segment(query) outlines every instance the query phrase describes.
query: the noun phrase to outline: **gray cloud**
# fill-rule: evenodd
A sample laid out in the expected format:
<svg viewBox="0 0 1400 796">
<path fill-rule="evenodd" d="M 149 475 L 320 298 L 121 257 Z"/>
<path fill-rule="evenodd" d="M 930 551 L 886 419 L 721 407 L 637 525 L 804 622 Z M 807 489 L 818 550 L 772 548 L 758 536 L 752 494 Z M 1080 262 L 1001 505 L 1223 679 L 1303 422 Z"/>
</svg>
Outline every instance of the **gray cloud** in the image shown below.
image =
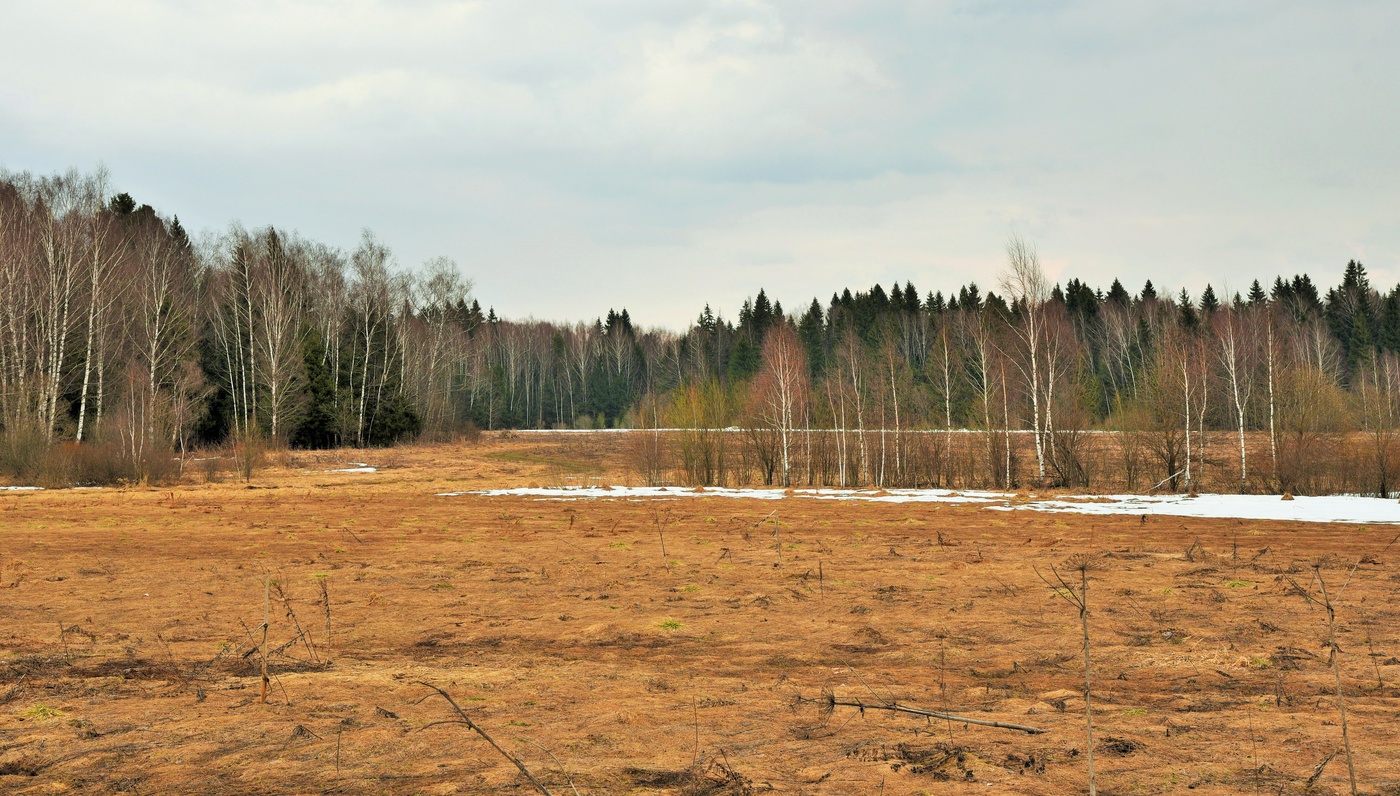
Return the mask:
<svg viewBox="0 0 1400 796">
<path fill-rule="evenodd" d="M 198 228 L 273 222 L 343 246 L 372 226 L 407 265 L 446 253 L 477 281 L 480 297 L 507 314 L 583 318 L 624 303 L 643 322 L 682 325 L 705 301 L 729 310 L 760 285 L 791 304 L 847 286 L 910 279 L 926 290 L 992 278 L 1009 231 L 1030 235 L 1060 276 L 1202 287 L 1306 270 L 1330 281 L 1348 257 L 1362 258 L 1379 282 L 1400 280 L 1400 228 L 1392 205 L 1400 158 L 1392 139 L 1400 114 L 1389 77 L 1400 72 L 1400 58 L 1386 40 L 1400 22 L 1394 3 L 806 2 L 663 0 L 484 2 L 175 3 L 0 2 L 11 35 L 0 53 L 0 162 L 12 169 L 48 170 L 106 162 L 118 184 Z"/>
</svg>

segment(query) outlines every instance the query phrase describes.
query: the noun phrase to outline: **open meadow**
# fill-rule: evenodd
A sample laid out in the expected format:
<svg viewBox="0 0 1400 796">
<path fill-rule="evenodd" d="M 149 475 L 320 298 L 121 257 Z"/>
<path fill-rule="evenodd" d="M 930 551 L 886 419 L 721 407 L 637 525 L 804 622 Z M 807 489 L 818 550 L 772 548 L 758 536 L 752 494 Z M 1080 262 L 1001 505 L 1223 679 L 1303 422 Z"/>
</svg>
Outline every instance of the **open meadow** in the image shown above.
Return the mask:
<svg viewBox="0 0 1400 796">
<path fill-rule="evenodd" d="M 278 455 L 245 483 L 211 464 L 178 487 L 0 492 L 0 791 L 11 794 L 536 793 L 514 764 L 454 718 L 438 686 L 554 794 L 1087 793 L 1083 636 L 1078 610 L 1041 577 L 1079 583 L 1073 557 L 1097 555 L 1088 577 L 1095 765 L 1102 794 L 1349 793 L 1336 684 L 1340 677 L 1359 792 L 1400 794 L 1400 553 L 1395 526 L 1126 515 L 1104 516 L 989 510 L 981 505 L 723 497 L 699 491 L 671 499 L 550 499 L 472 494 L 492 488 L 632 483 L 617 435 L 491 435 L 478 444 Z M 1046 730 L 1039 735 L 878 709 L 889 703 Z M 1337 669 L 1330 664 L 1327 613 L 1316 601 L 1324 583 L 1336 610 Z M 262 703 L 262 648 L 272 682 Z"/>
</svg>

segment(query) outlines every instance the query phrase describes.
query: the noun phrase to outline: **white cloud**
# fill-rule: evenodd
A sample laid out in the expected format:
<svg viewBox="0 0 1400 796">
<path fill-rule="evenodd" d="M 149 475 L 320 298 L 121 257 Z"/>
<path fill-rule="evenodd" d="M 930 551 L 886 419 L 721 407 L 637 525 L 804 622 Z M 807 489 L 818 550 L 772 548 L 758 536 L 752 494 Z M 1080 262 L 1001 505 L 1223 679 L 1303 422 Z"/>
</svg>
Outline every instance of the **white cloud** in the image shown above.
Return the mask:
<svg viewBox="0 0 1400 796">
<path fill-rule="evenodd" d="M 10 2 L 1 4 L 10 36 L 0 54 L 0 157 L 7 168 L 48 170 L 107 162 L 121 186 L 198 226 L 274 222 L 346 246 L 371 225 L 410 263 L 450 254 L 477 280 L 482 299 L 513 315 L 589 317 L 623 302 L 643 321 L 682 324 L 707 299 L 730 311 L 761 284 L 788 302 L 895 278 L 945 290 L 971 279 L 990 284 L 1008 231 L 1034 237 L 1051 268 L 1095 282 L 1153 280 L 1198 289 L 1227 271 L 1232 285 L 1306 269 L 1328 282 L 1348 257 L 1361 257 L 1380 283 L 1400 279 L 1400 227 L 1391 208 L 1400 159 L 1392 142 L 1400 101 L 1389 86 L 1400 59 L 1386 37 L 1400 19 L 1394 3 L 1171 3 L 780 0 L 540 0 L 536 2 Z"/>
</svg>

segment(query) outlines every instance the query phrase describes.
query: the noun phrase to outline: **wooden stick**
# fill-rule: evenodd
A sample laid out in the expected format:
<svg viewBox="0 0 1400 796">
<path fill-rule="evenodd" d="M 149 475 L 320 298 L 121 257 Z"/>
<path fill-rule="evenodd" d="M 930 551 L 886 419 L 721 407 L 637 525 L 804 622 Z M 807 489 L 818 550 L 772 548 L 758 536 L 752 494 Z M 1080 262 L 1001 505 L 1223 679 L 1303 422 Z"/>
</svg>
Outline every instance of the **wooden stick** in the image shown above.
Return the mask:
<svg viewBox="0 0 1400 796">
<path fill-rule="evenodd" d="M 962 723 L 1023 732 L 1029 734 L 1045 734 L 1048 730 L 1029 726 L 991 720 L 984 720 L 910 707 L 893 702 L 867 703 L 855 698 L 841 699 L 829 695 L 818 699 L 802 699 L 803 702 L 823 703 L 829 708 L 840 706 L 852 707 L 861 710 L 885 710 Z"/>
</svg>

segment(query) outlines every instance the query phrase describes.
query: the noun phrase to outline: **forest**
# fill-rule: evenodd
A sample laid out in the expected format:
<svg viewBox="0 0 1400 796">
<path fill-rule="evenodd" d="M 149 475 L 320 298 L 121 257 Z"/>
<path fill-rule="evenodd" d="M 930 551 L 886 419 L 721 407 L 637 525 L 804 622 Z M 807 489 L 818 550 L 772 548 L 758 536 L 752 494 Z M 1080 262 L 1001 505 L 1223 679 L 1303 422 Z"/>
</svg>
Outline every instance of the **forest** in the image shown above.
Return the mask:
<svg viewBox="0 0 1400 796">
<path fill-rule="evenodd" d="M 996 284 L 924 291 L 909 283 L 838 293 L 790 312 L 761 289 L 730 320 L 706 306 L 684 332 L 635 327 L 626 308 L 576 323 L 505 319 L 483 308 L 453 261 L 439 257 L 411 270 L 399 267 L 390 248 L 367 231 L 349 252 L 276 228 L 231 228 L 194 241 L 178 220 L 111 188 L 106 173 L 0 174 L 0 472 L 13 480 L 60 483 L 151 483 L 175 477 L 192 450 L 239 452 L 474 439 L 482 430 L 627 428 L 636 475 L 648 483 L 1108 489 L 1393 494 L 1400 427 L 1400 288 L 1378 289 L 1360 262 L 1339 263 L 1340 282 L 1325 289 L 1304 273 L 1228 294 L 1208 284 L 1197 296 L 1147 283 L 1133 293 L 1116 279 L 1107 288 L 1047 278 L 1033 243 L 1013 236 Z"/>
</svg>

